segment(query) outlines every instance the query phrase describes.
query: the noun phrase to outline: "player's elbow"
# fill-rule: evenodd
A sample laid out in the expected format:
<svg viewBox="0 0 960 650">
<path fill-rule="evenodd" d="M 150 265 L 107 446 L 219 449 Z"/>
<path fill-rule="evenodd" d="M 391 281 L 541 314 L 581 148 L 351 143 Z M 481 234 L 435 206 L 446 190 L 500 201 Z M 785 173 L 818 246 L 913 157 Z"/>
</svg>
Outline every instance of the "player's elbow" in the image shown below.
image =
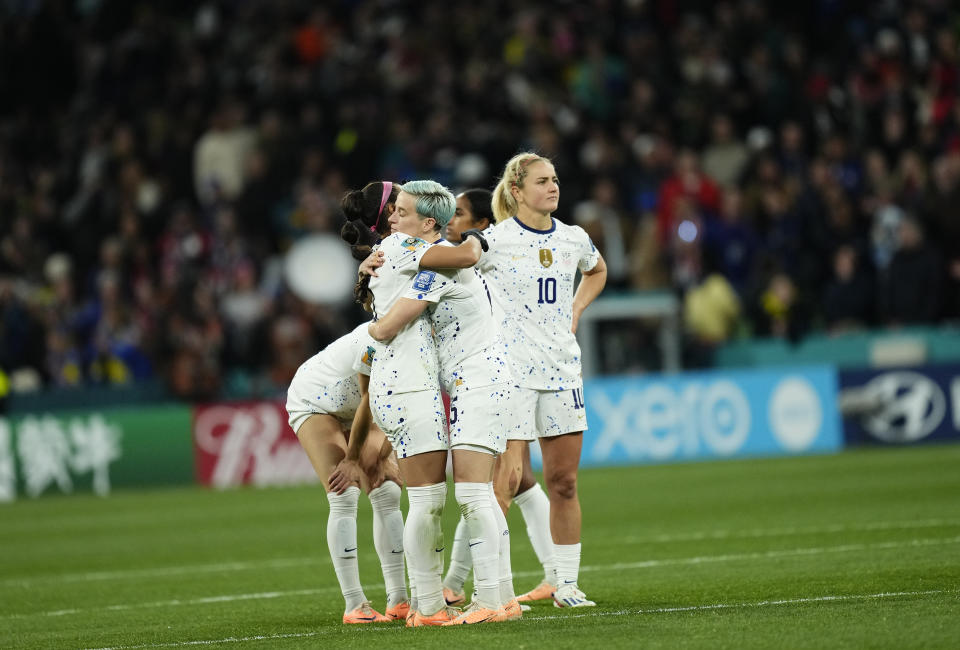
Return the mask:
<svg viewBox="0 0 960 650">
<path fill-rule="evenodd" d="M 377 341 L 381 343 L 387 341 L 392 338 L 394 334 L 382 328 L 377 328 L 371 331 L 371 336 Z"/>
<path fill-rule="evenodd" d="M 386 336 L 386 333 L 380 322 L 369 324 L 368 331 L 369 335 L 375 340 L 379 342 L 383 342 L 389 339 L 391 337 Z"/>
</svg>

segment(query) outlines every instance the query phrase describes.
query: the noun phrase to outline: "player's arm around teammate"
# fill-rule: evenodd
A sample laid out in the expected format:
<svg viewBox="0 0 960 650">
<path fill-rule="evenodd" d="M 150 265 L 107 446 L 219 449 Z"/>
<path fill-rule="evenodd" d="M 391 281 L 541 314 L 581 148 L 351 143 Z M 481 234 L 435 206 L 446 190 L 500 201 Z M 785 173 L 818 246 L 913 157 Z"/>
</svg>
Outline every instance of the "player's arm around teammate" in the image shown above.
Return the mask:
<svg viewBox="0 0 960 650">
<path fill-rule="evenodd" d="M 496 455 L 502 452 L 509 425 L 508 401 L 513 382 L 507 366 L 486 285 L 472 269 L 451 269 L 448 265 L 458 263 L 450 254 L 454 247 L 442 239 L 435 223 L 431 232 L 420 214 L 415 220 L 406 209 L 405 195 L 401 194 L 392 224 L 397 232 L 429 243 L 431 247 L 417 249 L 419 271 L 404 296 L 396 300 L 387 313 L 369 327 L 370 335 L 381 341 L 389 340 L 421 314 L 428 304 L 432 305 L 429 315 L 437 342 L 442 384 L 451 398 L 450 436 L 456 497 L 469 533 L 469 553 L 473 556 L 477 593 L 473 603 L 454 623 L 494 622 L 520 617 L 520 606 L 513 593 L 506 542 L 507 525 L 493 496 L 491 481 Z M 470 239 L 484 241 L 481 235 Z"/>
<path fill-rule="evenodd" d="M 346 337 L 342 337 L 302 366 L 290 386 L 287 406 L 291 424 L 317 473 L 325 485 L 331 507 L 327 525 L 328 546 L 347 605 L 344 617 L 346 623 L 374 622 L 384 618 L 366 605 L 357 570 L 356 513 L 360 488 L 367 490 L 373 509 L 374 544 L 379 557 L 388 594 L 386 614 L 392 619 L 404 618 L 408 606 L 404 576 L 403 518 L 399 508 L 400 490 L 399 471 L 389 443 L 381 430 L 371 423 L 366 392 L 373 343 L 363 323 Z M 353 256 L 362 261 L 378 238 L 389 233 L 388 218 L 400 189 L 388 181 L 369 183 L 364 189 L 348 192 L 340 203 L 347 221 L 340 234 L 350 244 Z M 357 475 L 352 483 L 337 487 L 331 473 L 345 456 L 348 440 L 344 427 L 352 417 L 354 431 L 362 431 L 363 436 L 357 436 L 359 465 Z"/>
<path fill-rule="evenodd" d="M 446 419 L 439 387 L 439 362 L 428 319 L 419 316 L 386 344 L 378 344 L 371 373 L 370 400 L 374 420 L 384 431 L 397 453 L 401 474 L 406 484 L 410 504 L 404 538 L 416 610 L 407 623 L 412 626 L 437 625 L 453 619 L 459 612 L 446 607 L 443 601 L 441 579 L 444 545 L 440 522 L 446 498 L 446 462 L 449 445 Z M 418 272 L 418 259 L 430 245 L 421 236 L 446 223 L 454 213 L 454 199 L 444 187 L 431 181 L 414 181 L 403 185 L 390 218 L 392 234 L 380 242 L 387 262 L 377 276 L 367 276 L 377 318 L 384 317 L 396 301 L 406 293 Z M 422 230 L 408 230 L 406 234 L 395 226 L 402 217 L 420 223 Z"/>
</svg>

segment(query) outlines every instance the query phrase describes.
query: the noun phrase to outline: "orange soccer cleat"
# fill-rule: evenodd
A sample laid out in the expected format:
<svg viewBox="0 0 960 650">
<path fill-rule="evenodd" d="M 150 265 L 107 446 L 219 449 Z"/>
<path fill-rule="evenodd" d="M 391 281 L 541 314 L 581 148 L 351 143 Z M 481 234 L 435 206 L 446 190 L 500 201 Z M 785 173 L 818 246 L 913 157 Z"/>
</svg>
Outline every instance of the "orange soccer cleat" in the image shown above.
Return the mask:
<svg viewBox="0 0 960 650">
<path fill-rule="evenodd" d="M 461 613 L 459 609 L 449 606 L 445 606 L 432 615 L 425 615 L 418 612 L 414 613 L 412 619 L 408 620 L 407 627 L 434 626 L 440 626 L 456 619 Z"/>
<path fill-rule="evenodd" d="M 527 602 L 543 600 L 551 600 L 556 587 L 545 581 L 533 589 L 523 594 L 518 596 L 516 600 L 520 602 Z"/>
<path fill-rule="evenodd" d="M 443 589 L 443 596 L 447 605 L 452 606 L 458 606 L 465 602 L 465 595 L 464 591 L 456 592 L 445 587 Z"/>
<path fill-rule="evenodd" d="M 520 619 L 522 616 L 522 607 L 516 598 L 515 598 L 498 609 L 496 621 L 500 622 Z"/>
<path fill-rule="evenodd" d="M 447 626 L 496 622 L 498 619 L 498 614 L 502 609 L 493 609 L 482 607 L 477 601 L 473 601 L 461 614 L 454 619 L 442 625 Z"/>
<path fill-rule="evenodd" d="M 361 624 L 372 623 L 389 622 L 391 619 L 378 612 L 372 608 L 369 602 L 363 602 L 361 606 L 343 615 L 343 624 Z"/>
<path fill-rule="evenodd" d="M 405 600 L 398 603 L 392 607 L 388 607 L 385 612 L 385 615 L 391 620 L 406 620 L 410 611 L 409 601 Z"/>
</svg>

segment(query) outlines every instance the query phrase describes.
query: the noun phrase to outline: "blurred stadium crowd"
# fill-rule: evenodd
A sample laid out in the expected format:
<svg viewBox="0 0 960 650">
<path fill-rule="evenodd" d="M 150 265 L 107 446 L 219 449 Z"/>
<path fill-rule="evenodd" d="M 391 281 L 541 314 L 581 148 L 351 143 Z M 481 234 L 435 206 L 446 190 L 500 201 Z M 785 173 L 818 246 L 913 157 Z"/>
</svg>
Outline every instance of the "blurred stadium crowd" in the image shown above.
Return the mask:
<svg viewBox="0 0 960 650">
<path fill-rule="evenodd" d="M 230 372 L 239 370 L 283 387 L 301 362 L 359 318 L 355 307 L 306 305 L 285 287 L 277 260 L 304 233 L 338 231 L 340 195 L 373 179 L 433 178 L 454 188 L 492 185 L 501 165 L 516 151 L 530 148 L 553 158 L 562 182 L 560 218 L 586 227 L 607 259 L 612 290 L 669 288 L 682 294 L 688 339 L 708 345 L 745 335 L 799 338 L 811 331 L 930 322 L 960 317 L 960 9 L 950 1 L 808 2 L 625 0 L 493 2 L 248 0 L 139 2 L 128 0 L 0 0 L 0 365 L 15 388 L 107 383 L 161 376 L 178 396 L 214 397 Z"/>
</svg>

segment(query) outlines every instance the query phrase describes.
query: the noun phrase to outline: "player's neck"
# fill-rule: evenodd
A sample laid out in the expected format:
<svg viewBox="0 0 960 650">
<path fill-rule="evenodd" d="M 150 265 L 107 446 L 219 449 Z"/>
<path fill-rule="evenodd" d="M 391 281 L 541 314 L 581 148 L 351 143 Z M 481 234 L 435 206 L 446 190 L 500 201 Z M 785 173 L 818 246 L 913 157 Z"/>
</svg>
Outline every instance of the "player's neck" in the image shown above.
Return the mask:
<svg viewBox="0 0 960 650">
<path fill-rule="evenodd" d="M 396 231 L 404 235 L 409 237 L 413 237 L 421 239 L 429 243 L 434 243 L 443 237 L 441 232 L 432 231 L 428 233 L 410 234 L 412 233 L 404 233 L 400 231 Z"/>
<path fill-rule="evenodd" d="M 551 213 L 541 213 L 518 209 L 517 219 L 527 227 L 537 230 L 549 230 L 552 225 L 552 217 Z"/>
</svg>

